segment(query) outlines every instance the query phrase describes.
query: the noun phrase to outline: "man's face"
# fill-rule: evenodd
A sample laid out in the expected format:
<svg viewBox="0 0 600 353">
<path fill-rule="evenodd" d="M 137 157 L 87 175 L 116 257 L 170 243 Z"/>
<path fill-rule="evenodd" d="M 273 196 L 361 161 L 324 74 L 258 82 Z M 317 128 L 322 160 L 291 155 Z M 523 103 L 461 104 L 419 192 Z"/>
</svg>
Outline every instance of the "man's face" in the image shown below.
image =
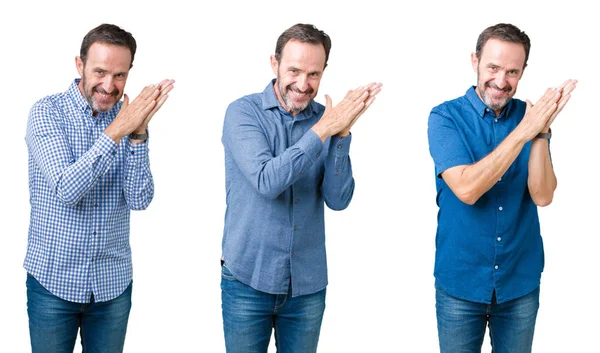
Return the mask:
<svg viewBox="0 0 600 353">
<path fill-rule="evenodd" d="M 472 55 L 472 62 L 473 68 L 477 73 L 477 87 L 476 92 L 483 102 L 498 115 L 501 113 L 502 109 L 514 95 L 517 89 L 518 83 L 522 76 L 524 70 L 525 58 L 525 50 L 523 44 L 503 41 L 498 39 L 489 39 L 484 45 L 479 61 L 474 53 Z"/>
<path fill-rule="evenodd" d="M 79 73 L 82 79 L 79 84 L 79 88 L 81 92 L 90 105 L 94 113 L 109 111 L 119 100 L 123 94 L 131 62 L 131 51 L 126 47 L 97 42 L 91 45 L 89 49 L 87 59 L 84 64 L 79 56 L 76 59 L 76 65 Z"/>
<path fill-rule="evenodd" d="M 317 94 L 320 82 L 325 66 L 325 50 L 323 45 L 300 42 L 292 39 L 286 43 L 282 51 L 281 57 L 278 63 L 275 56 L 271 56 L 271 63 L 273 71 L 276 75 L 275 90 L 278 99 L 285 109 L 295 115 L 305 109 L 311 102 Z"/>
</svg>

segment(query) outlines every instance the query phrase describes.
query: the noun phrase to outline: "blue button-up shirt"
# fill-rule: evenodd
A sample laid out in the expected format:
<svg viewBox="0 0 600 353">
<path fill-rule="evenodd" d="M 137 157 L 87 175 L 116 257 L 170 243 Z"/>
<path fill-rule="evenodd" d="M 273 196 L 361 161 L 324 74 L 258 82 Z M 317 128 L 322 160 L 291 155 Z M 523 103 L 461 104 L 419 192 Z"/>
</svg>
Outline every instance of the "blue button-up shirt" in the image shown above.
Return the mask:
<svg viewBox="0 0 600 353">
<path fill-rule="evenodd" d="M 451 167 L 476 163 L 493 151 L 515 128 L 523 118 L 526 106 L 525 102 L 512 98 L 498 117 L 480 100 L 473 87 L 468 89 L 466 95 L 433 108 L 429 118 L 428 132 L 430 152 L 434 160 L 437 192 L 437 203 L 439 207 L 436 241 L 435 274 L 437 288 L 441 289 L 456 297 L 475 302 L 490 303 L 495 289 L 498 304 L 527 294 L 539 286 L 544 259 L 537 208 L 529 193 L 527 182 L 531 142 L 526 143 L 519 155 L 499 181 L 472 206 L 461 202 L 443 180 L 441 173 Z"/>
<path fill-rule="evenodd" d="M 66 92 L 49 96 L 35 103 L 30 111 L 25 140 L 27 144 L 29 155 L 28 167 L 31 210 L 27 252 L 24 264 L 25 269 L 38 280 L 41 285 L 58 297 L 68 301 L 83 303 L 89 303 L 92 293 L 95 301 L 101 302 L 110 300 L 122 294 L 132 280 L 131 252 L 129 242 L 130 209 L 145 209 L 153 199 L 154 187 L 149 165 L 147 142 L 132 145 L 126 136 L 118 146 L 104 131 L 117 115 L 121 107 L 120 101 L 109 112 L 101 112 L 94 118 L 92 110 L 78 88 L 79 79 L 75 79 Z"/>
<path fill-rule="evenodd" d="M 324 201 L 330 209 L 339 210 L 347 207 L 353 195 L 354 185 L 349 156 L 350 137 L 340 138 L 336 136 L 329 138 L 323 143 L 311 128 L 322 116 L 325 107 L 313 101 L 303 112 L 293 116 L 282 108 L 275 94 L 272 80 L 263 92 L 246 96 L 234 102 L 228 107 L 225 118 L 222 138 L 225 154 L 226 180 L 226 212 L 222 245 L 224 262 L 238 280 L 260 291 L 275 294 L 287 294 L 291 284 L 293 297 L 318 292 L 327 286 L 327 274 L 324 223 Z"/>
</svg>

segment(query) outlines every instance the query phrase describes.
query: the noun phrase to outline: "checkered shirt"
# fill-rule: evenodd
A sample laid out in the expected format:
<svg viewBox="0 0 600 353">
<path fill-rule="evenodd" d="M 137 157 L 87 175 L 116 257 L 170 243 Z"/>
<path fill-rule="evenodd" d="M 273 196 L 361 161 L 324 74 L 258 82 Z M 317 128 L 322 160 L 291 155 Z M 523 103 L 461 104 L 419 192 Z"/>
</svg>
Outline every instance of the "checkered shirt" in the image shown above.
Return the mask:
<svg viewBox="0 0 600 353">
<path fill-rule="evenodd" d="M 90 106 L 78 89 L 79 79 L 75 79 L 66 92 L 49 96 L 36 102 L 30 111 L 25 140 L 28 148 L 29 189 L 31 209 L 27 251 L 23 267 L 39 281 L 42 286 L 58 297 L 71 302 L 89 303 L 92 293 L 96 302 L 108 301 L 121 295 L 132 280 L 131 250 L 129 242 L 130 220 L 130 210 L 143 210 L 150 204 L 154 194 L 154 186 L 149 164 L 147 141 L 133 146 L 126 136 L 118 145 L 103 132 L 117 115 L 121 106 L 120 101 L 109 112 L 101 112 L 94 118 Z"/>
</svg>

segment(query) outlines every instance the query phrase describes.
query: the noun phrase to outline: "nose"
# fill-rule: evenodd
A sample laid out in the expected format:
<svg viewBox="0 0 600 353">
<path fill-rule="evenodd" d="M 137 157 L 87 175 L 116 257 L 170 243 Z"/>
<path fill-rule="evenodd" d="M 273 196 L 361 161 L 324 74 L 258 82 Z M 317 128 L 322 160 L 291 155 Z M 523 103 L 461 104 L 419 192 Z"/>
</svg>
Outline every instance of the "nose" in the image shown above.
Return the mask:
<svg viewBox="0 0 600 353">
<path fill-rule="evenodd" d="M 299 75 L 299 76 L 296 82 L 296 85 L 299 90 L 303 92 L 307 90 L 308 86 L 308 82 L 307 77 L 306 75 Z"/>
<path fill-rule="evenodd" d="M 498 88 L 502 89 L 505 88 L 506 84 L 507 84 L 506 79 L 506 73 L 503 71 L 499 71 L 501 72 L 496 73 L 494 82 Z"/>
<path fill-rule="evenodd" d="M 104 79 L 102 84 L 101 85 L 105 92 L 109 94 L 114 90 L 115 86 L 113 77 L 109 75 L 107 75 Z"/>
</svg>

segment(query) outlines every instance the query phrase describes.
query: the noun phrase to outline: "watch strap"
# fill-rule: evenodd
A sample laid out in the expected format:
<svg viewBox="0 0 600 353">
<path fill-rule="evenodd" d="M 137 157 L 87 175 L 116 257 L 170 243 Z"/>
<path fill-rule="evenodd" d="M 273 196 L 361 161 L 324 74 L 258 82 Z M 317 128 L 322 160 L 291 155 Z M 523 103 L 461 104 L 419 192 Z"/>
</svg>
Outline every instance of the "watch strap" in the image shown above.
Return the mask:
<svg viewBox="0 0 600 353">
<path fill-rule="evenodd" d="M 550 140 L 550 139 L 552 135 L 551 129 L 549 129 L 548 133 L 543 133 L 541 132 L 537 134 L 535 138 L 544 139 Z"/>
<path fill-rule="evenodd" d="M 140 140 L 144 140 L 148 139 L 148 134 L 142 134 L 130 133 L 129 136 L 130 139 Z"/>
</svg>

